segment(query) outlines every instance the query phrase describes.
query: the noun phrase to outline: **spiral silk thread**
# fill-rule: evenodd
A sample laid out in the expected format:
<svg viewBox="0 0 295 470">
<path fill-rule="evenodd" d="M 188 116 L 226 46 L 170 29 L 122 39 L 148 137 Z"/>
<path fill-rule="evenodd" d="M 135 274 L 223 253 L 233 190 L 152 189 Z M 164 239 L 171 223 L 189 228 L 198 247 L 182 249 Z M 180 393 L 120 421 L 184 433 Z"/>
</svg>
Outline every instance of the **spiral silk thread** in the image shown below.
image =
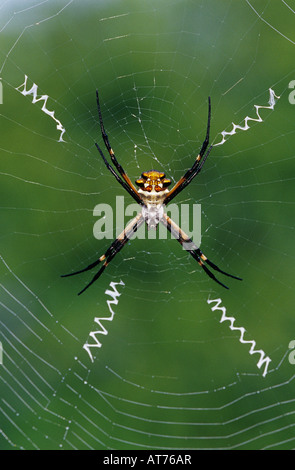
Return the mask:
<svg viewBox="0 0 295 470">
<path fill-rule="evenodd" d="M 210 309 L 213 311 L 218 310 L 222 311 L 222 315 L 220 321 L 220 323 L 227 321 L 231 322 L 229 328 L 233 331 L 240 331 L 240 336 L 239 341 L 244 344 L 250 344 L 251 346 L 249 352 L 250 355 L 256 354 L 260 354 L 260 358 L 256 366 L 260 369 L 264 365 L 263 377 L 265 377 L 267 373 L 268 367 L 271 360 L 268 356 L 266 358 L 264 350 L 255 350 L 256 344 L 255 340 L 244 340 L 244 336 L 246 332 L 245 328 L 239 327 L 234 326 L 235 318 L 226 316 L 226 308 L 221 306 L 222 300 L 219 298 L 217 299 L 208 299 L 206 303 L 210 304 L 213 302 L 216 304 Z"/>
<path fill-rule="evenodd" d="M 105 290 L 105 294 L 111 297 L 111 299 L 107 301 L 108 308 L 111 315 L 108 317 L 95 317 L 94 322 L 98 324 L 100 329 L 95 331 L 91 331 L 89 335 L 94 341 L 94 343 L 90 344 L 87 342 L 83 345 L 83 349 L 85 349 L 89 356 L 92 362 L 94 362 L 94 358 L 91 351 L 92 348 L 101 348 L 102 344 L 98 339 L 96 335 L 103 335 L 105 336 L 109 333 L 102 323 L 103 322 L 107 321 L 111 322 L 113 320 L 115 313 L 111 305 L 118 305 L 118 297 L 122 294 L 118 292 L 116 285 L 125 285 L 122 280 L 119 282 L 110 282 L 110 289 Z"/>
<path fill-rule="evenodd" d="M 273 110 L 276 103 L 276 102 L 280 97 L 276 95 L 274 91 L 270 87 L 269 89 L 269 106 L 254 105 L 256 112 L 257 118 L 252 118 L 248 116 L 244 119 L 244 124 L 243 126 L 232 123 L 232 130 L 228 132 L 227 131 L 223 131 L 221 132 L 222 138 L 222 140 L 214 145 L 214 146 L 218 146 L 223 144 L 227 141 L 226 136 L 231 136 L 235 134 L 236 134 L 237 130 L 246 131 L 250 128 L 248 124 L 249 121 L 262 122 L 263 122 L 263 120 L 260 115 L 259 112 L 260 109 L 266 109 Z"/>
<path fill-rule="evenodd" d="M 33 96 L 32 101 L 33 104 L 37 103 L 35 102 L 43 101 L 42 110 L 45 114 L 46 114 L 56 122 L 56 127 L 60 132 L 59 142 L 65 142 L 63 139 L 63 134 L 65 133 L 65 129 L 62 124 L 55 116 L 55 112 L 53 111 L 49 111 L 46 106 L 47 106 L 47 101 L 49 97 L 48 95 L 42 95 L 38 97 L 38 86 L 34 82 L 32 86 L 28 91 L 27 87 L 27 83 L 28 77 L 29 76 L 25 75 L 25 80 L 23 84 L 16 88 L 16 90 L 20 92 L 23 96 L 31 95 Z M 20 88 L 23 87 L 22 91 Z"/>
</svg>

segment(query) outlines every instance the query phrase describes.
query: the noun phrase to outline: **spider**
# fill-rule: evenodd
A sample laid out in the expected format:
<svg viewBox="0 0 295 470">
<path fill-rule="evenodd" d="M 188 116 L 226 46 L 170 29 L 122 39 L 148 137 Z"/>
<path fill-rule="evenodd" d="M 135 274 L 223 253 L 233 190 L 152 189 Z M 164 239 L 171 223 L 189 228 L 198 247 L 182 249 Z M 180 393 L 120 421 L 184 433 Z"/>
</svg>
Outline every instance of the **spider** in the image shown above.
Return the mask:
<svg viewBox="0 0 295 470">
<path fill-rule="evenodd" d="M 138 188 L 136 188 L 116 158 L 115 154 L 111 146 L 104 127 L 100 105 L 98 92 L 96 89 L 96 97 L 100 128 L 103 141 L 116 171 L 107 160 L 98 144 L 94 143 L 107 168 L 116 179 L 137 203 L 141 206 L 141 210 L 127 225 L 123 231 L 113 242 L 104 254 L 95 261 L 86 267 L 78 271 L 61 276 L 66 277 L 82 273 L 96 267 L 99 263 L 103 262 L 102 266 L 92 279 L 78 294 L 79 296 L 99 278 L 105 269 L 115 256 L 123 247 L 145 221 L 149 229 L 156 229 L 160 221 L 168 230 L 198 263 L 208 276 L 223 287 L 227 289 L 229 288 L 216 278 L 214 274 L 208 269 L 207 265 L 218 272 L 235 279 L 242 280 L 241 278 L 227 273 L 211 262 L 185 233 L 169 217 L 164 211 L 166 205 L 185 188 L 189 185 L 194 178 L 199 174 L 214 145 L 211 145 L 207 151 L 209 143 L 210 124 L 211 118 L 211 101 L 209 96 L 208 101 L 208 113 L 207 130 L 205 139 L 193 165 L 169 191 L 168 187 L 171 185 L 171 180 L 167 178 L 164 172 L 154 170 L 150 170 L 142 173 L 140 178 L 135 181 Z"/>
</svg>

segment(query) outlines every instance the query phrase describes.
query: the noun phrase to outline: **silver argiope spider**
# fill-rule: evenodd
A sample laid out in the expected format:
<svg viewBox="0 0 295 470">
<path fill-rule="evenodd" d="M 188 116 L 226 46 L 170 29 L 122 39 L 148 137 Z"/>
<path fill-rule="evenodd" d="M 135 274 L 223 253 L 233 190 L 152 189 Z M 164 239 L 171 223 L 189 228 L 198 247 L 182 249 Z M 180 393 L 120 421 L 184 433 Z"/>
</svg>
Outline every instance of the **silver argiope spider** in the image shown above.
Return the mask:
<svg viewBox="0 0 295 470">
<path fill-rule="evenodd" d="M 78 295 L 82 293 L 99 278 L 107 266 L 115 256 L 144 222 L 148 224 L 148 229 L 156 229 L 159 222 L 163 223 L 171 233 L 199 264 L 209 277 L 228 290 L 228 287 L 218 280 L 212 272 L 208 269 L 207 265 L 219 272 L 229 277 L 240 280 L 241 278 L 227 273 L 223 271 L 206 257 L 202 252 L 186 234 L 168 216 L 164 211 L 164 207 L 189 184 L 200 172 L 205 162 L 211 151 L 213 146 L 211 145 L 208 150 L 211 114 L 211 101 L 209 96 L 208 103 L 208 119 L 206 136 L 199 153 L 193 165 L 175 185 L 169 190 L 170 180 L 166 178 L 165 173 L 154 170 L 143 172 L 140 178 L 135 181 L 139 189 L 136 188 L 117 160 L 106 133 L 103 123 L 99 100 L 98 91 L 96 91 L 97 106 L 101 133 L 103 140 L 112 162 L 117 171 L 108 162 L 98 144 L 95 144 L 107 168 L 113 175 L 116 179 L 138 204 L 142 206 L 142 210 L 127 225 L 123 231 L 114 241 L 107 250 L 100 258 L 83 269 L 61 276 L 66 277 L 78 274 L 95 268 L 100 262 L 105 261 L 99 270 L 85 288 L 80 291 Z"/>
</svg>

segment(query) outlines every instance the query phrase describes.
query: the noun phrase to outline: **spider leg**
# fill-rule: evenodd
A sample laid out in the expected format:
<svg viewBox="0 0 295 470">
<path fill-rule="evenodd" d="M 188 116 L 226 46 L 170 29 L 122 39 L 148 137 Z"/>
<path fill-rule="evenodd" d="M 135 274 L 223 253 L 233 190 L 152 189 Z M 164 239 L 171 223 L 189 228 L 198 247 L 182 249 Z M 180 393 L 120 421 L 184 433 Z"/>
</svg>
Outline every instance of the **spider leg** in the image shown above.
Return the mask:
<svg viewBox="0 0 295 470">
<path fill-rule="evenodd" d="M 132 236 L 138 229 L 142 224 L 144 220 L 140 212 L 136 217 L 129 222 L 126 227 L 122 232 L 113 242 L 104 254 L 97 260 L 86 267 L 76 272 L 75 272 L 60 276 L 63 277 L 67 277 L 82 273 L 86 271 L 91 270 L 101 262 L 104 261 L 104 262 L 100 269 L 94 276 L 91 281 L 87 284 L 85 288 L 80 291 L 78 295 L 82 294 L 83 292 L 99 278 L 107 266 L 115 256 L 125 245 Z"/>
<path fill-rule="evenodd" d="M 165 212 L 161 221 L 171 233 L 178 241 L 191 255 L 199 264 L 209 277 L 219 284 L 228 289 L 228 287 L 217 279 L 204 263 L 208 264 L 212 268 L 217 271 L 227 276 L 239 280 L 243 280 L 238 277 L 225 272 L 207 258 L 202 252 L 195 244 L 173 220 L 172 221 Z"/>
<path fill-rule="evenodd" d="M 201 170 L 203 166 L 213 147 L 214 146 L 210 146 L 210 147 L 202 160 L 196 160 L 195 165 L 194 163 L 195 168 L 193 170 L 193 167 L 189 170 L 186 173 L 171 190 L 167 195 L 163 202 L 166 205 L 186 187 L 192 180 Z M 196 164 L 197 161 L 197 166 Z"/>
<path fill-rule="evenodd" d="M 112 161 L 119 173 L 130 188 L 134 194 L 140 197 L 138 192 L 136 188 L 122 167 L 117 160 L 113 150 L 111 146 L 107 135 L 104 126 L 102 116 L 99 99 L 98 90 L 96 90 L 97 109 L 98 109 L 99 120 L 102 137 L 105 145 L 108 151 Z"/>
<path fill-rule="evenodd" d="M 205 153 L 207 149 L 209 142 L 210 131 L 211 115 L 211 100 L 209 96 L 208 101 L 208 114 L 207 129 L 205 139 L 203 143 L 200 151 L 193 165 L 184 175 L 174 186 L 169 192 L 164 200 L 164 204 L 167 204 L 188 185 L 192 180 L 201 170 L 203 166 L 213 147 L 212 144 L 209 148 L 206 154 Z"/>
<path fill-rule="evenodd" d="M 111 255 L 120 245 L 121 241 L 118 236 L 118 238 L 114 240 L 114 241 L 103 255 L 97 260 L 86 267 L 78 271 L 63 275 L 60 276 L 62 277 L 68 277 L 83 273 L 94 268 L 95 267 Z"/>
<path fill-rule="evenodd" d="M 209 142 L 210 129 L 211 119 L 211 99 L 212 98 L 208 97 L 208 112 L 207 129 L 205 139 L 202 145 L 202 146 L 201 150 L 199 154 L 200 158 L 202 158 L 208 146 Z"/>
<path fill-rule="evenodd" d="M 143 203 L 139 194 L 138 193 L 134 193 L 130 187 L 125 181 L 120 178 L 113 168 L 108 162 L 105 157 L 101 149 L 97 143 L 95 143 L 96 147 L 100 154 L 107 168 L 113 175 L 116 179 L 131 196 L 135 199 L 138 204 L 143 205 Z"/>
</svg>

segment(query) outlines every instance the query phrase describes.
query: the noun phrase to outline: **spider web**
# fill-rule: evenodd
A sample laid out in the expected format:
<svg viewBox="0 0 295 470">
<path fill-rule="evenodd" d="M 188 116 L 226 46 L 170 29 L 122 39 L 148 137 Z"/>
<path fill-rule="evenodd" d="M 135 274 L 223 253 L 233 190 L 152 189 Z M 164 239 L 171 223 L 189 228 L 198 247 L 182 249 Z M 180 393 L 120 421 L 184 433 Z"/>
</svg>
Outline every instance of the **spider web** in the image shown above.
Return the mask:
<svg viewBox="0 0 295 470">
<path fill-rule="evenodd" d="M 294 447 L 294 370 L 288 345 L 294 338 L 294 242 L 294 107 L 289 98 L 289 84 L 295 77 L 291 58 L 294 54 L 294 8 L 291 2 L 192 0 L 124 2 L 30 1 L 0 3 L 2 44 L 0 60 L 1 92 L 1 337 L 0 371 L 1 387 L 1 449 L 289 449 Z M 215 145 L 200 175 L 177 198 L 178 204 L 202 204 L 202 251 L 222 269 L 242 277 L 242 282 L 227 278 L 228 291 L 213 282 L 175 240 L 131 240 L 116 257 L 99 280 L 81 296 L 76 295 L 91 278 L 91 272 L 63 280 L 59 275 L 81 269 L 99 257 L 109 246 L 110 240 L 96 240 L 93 235 L 94 207 L 101 202 L 115 208 L 117 196 L 125 196 L 126 206 L 132 202 L 105 167 L 93 144 L 101 143 L 95 99 L 95 88 L 99 89 L 105 126 L 116 155 L 133 181 L 145 170 L 156 167 L 176 182 L 192 164 L 206 134 L 208 95 L 212 101 L 211 140 Z M 272 361 L 258 368 L 259 351 Z"/>
</svg>

